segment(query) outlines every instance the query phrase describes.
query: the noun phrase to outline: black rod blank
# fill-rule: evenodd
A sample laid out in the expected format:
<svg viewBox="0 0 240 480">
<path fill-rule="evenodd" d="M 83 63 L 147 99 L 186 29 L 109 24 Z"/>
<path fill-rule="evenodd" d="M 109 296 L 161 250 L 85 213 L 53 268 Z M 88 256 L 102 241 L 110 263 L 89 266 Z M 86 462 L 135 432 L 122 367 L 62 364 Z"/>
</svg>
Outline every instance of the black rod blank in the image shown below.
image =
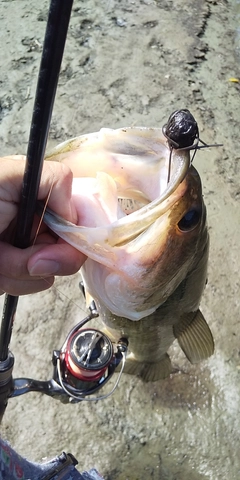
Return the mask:
<svg viewBox="0 0 240 480">
<path fill-rule="evenodd" d="M 26 248 L 30 245 L 31 233 L 33 222 L 36 203 L 49 129 L 57 86 L 62 59 L 68 28 L 71 12 L 73 0 L 51 0 L 43 47 L 34 106 L 30 131 L 25 170 L 21 197 L 17 222 L 16 234 L 14 244 L 17 248 Z M 6 360 L 8 355 L 8 351 L 13 323 L 18 301 L 18 297 L 10 295 L 6 295 L 4 308 L 0 332 L 0 362 Z"/>
</svg>

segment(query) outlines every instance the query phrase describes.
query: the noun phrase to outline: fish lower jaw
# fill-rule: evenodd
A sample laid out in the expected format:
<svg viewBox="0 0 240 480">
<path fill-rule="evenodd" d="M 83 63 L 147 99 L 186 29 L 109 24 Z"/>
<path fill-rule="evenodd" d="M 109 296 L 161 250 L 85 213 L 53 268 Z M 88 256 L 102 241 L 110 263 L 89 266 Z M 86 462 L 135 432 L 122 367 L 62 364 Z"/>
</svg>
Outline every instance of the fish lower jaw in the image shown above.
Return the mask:
<svg viewBox="0 0 240 480">
<path fill-rule="evenodd" d="M 104 307 L 100 307 L 100 311 L 104 311 L 106 307 L 111 313 L 111 315 L 135 322 L 137 322 L 147 317 L 156 311 L 156 309 L 160 306 L 158 305 L 141 311 L 131 310 L 131 305 L 126 305 L 122 308 L 118 306 L 118 307 L 109 302 L 104 302 Z M 101 298 L 101 302 L 102 304 L 102 300 Z"/>
</svg>

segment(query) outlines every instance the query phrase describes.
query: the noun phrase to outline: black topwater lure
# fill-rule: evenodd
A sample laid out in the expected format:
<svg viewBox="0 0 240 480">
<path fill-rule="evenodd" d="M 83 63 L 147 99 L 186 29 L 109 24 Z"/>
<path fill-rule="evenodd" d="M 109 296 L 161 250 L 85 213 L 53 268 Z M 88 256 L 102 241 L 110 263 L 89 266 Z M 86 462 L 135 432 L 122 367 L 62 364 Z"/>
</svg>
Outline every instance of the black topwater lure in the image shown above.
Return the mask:
<svg viewBox="0 0 240 480">
<path fill-rule="evenodd" d="M 167 139 L 170 150 L 169 164 L 168 177 L 168 183 L 170 179 L 171 165 L 172 149 L 187 150 L 194 150 L 193 157 L 192 155 L 191 164 L 193 161 L 197 150 L 204 148 L 222 146 L 222 144 L 217 144 L 209 145 L 200 139 L 198 125 L 195 119 L 191 113 L 188 109 L 181 109 L 173 112 L 170 116 L 167 123 L 163 126 L 162 131 L 164 135 Z M 198 145 L 200 141 L 202 145 Z"/>
</svg>

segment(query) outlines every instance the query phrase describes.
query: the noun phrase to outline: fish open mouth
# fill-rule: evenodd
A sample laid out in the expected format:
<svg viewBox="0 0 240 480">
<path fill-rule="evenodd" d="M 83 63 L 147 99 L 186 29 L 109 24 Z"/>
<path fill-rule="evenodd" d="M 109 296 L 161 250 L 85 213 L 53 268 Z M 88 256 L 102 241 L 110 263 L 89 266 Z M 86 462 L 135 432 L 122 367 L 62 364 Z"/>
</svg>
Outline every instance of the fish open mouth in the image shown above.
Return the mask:
<svg viewBox="0 0 240 480">
<path fill-rule="evenodd" d="M 170 150 L 160 129 L 134 128 L 126 128 L 117 130 L 103 129 L 96 133 L 66 141 L 47 154 L 47 159 L 62 161 L 72 169 L 74 175 L 73 192 L 79 214 L 78 225 L 88 228 L 93 228 L 103 235 L 104 224 L 106 220 L 105 232 L 106 242 L 112 246 L 121 245 L 140 234 L 169 209 L 176 200 L 174 193 L 187 174 L 190 164 L 190 156 L 188 151 L 180 150 L 173 150 L 172 155 L 170 180 L 168 181 Z M 96 225 L 96 218 L 97 212 L 94 213 L 95 219 L 89 213 L 89 206 L 93 206 L 94 201 L 98 202 L 97 208 L 103 207 L 108 214 Z M 92 191 L 92 198 L 87 206 L 85 200 L 88 196 L 90 188 Z M 113 202 L 113 195 L 117 198 L 118 206 Z M 85 204 L 88 212 L 84 215 Z M 64 238 L 61 234 L 61 227 L 57 233 Z M 48 224 L 47 213 L 44 218 Z M 51 228 L 54 229 L 51 216 Z M 69 222 L 64 225 L 70 227 Z M 60 222 L 65 222 L 62 218 Z"/>
</svg>

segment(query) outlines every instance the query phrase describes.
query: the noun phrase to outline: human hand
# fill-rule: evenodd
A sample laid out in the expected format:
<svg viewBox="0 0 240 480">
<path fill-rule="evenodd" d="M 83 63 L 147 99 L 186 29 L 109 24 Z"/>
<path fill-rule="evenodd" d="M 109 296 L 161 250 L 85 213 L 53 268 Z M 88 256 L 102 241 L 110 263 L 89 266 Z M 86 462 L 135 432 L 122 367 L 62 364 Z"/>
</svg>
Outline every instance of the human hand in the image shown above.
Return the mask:
<svg viewBox="0 0 240 480">
<path fill-rule="evenodd" d="M 16 220 L 21 192 L 26 157 L 18 155 L 0 158 L 0 294 L 5 292 L 15 296 L 33 293 L 48 289 L 54 282 L 54 275 L 69 275 L 77 272 L 86 258 L 84 255 L 58 237 L 43 224 L 41 226 L 35 244 L 25 249 L 20 249 L 12 246 L 14 224 Z M 46 200 L 50 191 L 48 206 L 59 215 L 73 223 L 77 222 L 77 214 L 71 199 L 72 173 L 66 165 L 54 162 L 44 162 L 43 171 L 38 196 L 38 200 Z M 40 220 L 36 215 L 34 222 L 32 238 L 34 238 Z"/>
</svg>

